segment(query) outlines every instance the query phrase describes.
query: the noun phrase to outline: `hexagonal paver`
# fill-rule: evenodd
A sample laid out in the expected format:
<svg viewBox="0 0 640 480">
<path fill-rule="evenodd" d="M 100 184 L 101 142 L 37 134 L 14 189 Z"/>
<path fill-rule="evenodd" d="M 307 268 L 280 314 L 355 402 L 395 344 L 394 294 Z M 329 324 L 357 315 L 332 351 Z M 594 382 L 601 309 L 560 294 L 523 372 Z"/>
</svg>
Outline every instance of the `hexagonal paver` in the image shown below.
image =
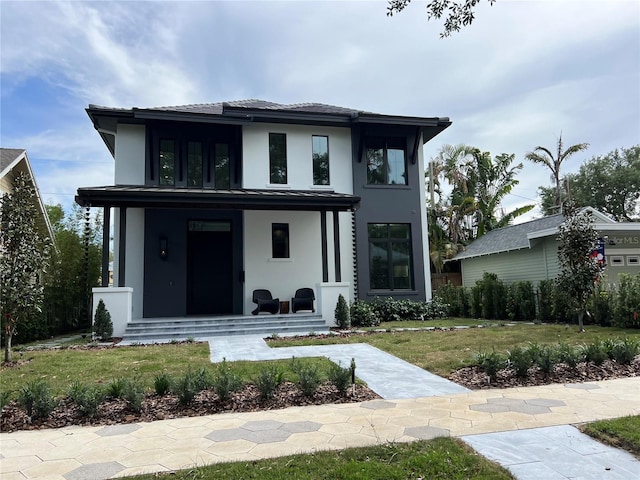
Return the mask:
<svg viewBox="0 0 640 480">
<path fill-rule="evenodd" d="M 382 400 L 373 400 L 371 401 L 365 402 L 361 404 L 362 409 L 363 408 L 375 410 L 382 409 L 396 408 L 396 403 Z"/>
<path fill-rule="evenodd" d="M 318 431 L 322 425 L 318 423 L 310 421 L 302 421 L 296 422 L 286 423 L 279 429 L 291 433 L 302 433 L 309 432 Z"/>
<path fill-rule="evenodd" d="M 111 461 L 113 462 L 107 462 L 84 465 L 64 475 L 64 478 L 68 480 L 102 480 L 107 479 L 120 472 L 126 468 L 119 463 Z"/>
<path fill-rule="evenodd" d="M 417 439 L 423 439 L 427 440 L 439 437 L 446 437 L 450 436 L 450 430 L 436 427 L 426 426 L 421 426 L 419 427 L 408 427 L 404 428 L 404 435 L 416 438 Z"/>
<path fill-rule="evenodd" d="M 216 442 L 226 442 L 230 441 L 241 440 L 245 438 L 247 431 L 239 428 L 234 428 L 230 429 L 226 429 L 213 431 L 204 437 L 210 440 Z"/>
<path fill-rule="evenodd" d="M 252 431 L 256 431 L 275 430 L 280 428 L 284 425 L 282 422 L 270 420 L 265 420 L 261 421 L 251 421 L 246 423 L 240 427 L 246 430 Z"/>
<path fill-rule="evenodd" d="M 564 384 L 564 387 L 567 388 L 578 389 L 589 390 L 596 389 L 600 389 L 601 387 L 597 385 L 585 383 L 580 383 L 578 384 Z"/>
<path fill-rule="evenodd" d="M 121 435 L 126 435 L 134 432 L 142 428 L 140 425 L 134 424 L 121 424 L 115 425 L 107 426 L 97 431 L 96 430 L 96 434 L 103 437 Z"/>
<path fill-rule="evenodd" d="M 511 412 L 531 415 L 551 413 L 550 407 L 555 406 L 566 406 L 564 402 L 552 399 L 537 398 L 529 399 L 514 399 L 500 397 L 496 398 L 488 398 L 486 404 L 478 404 L 470 405 L 468 409 L 489 413 Z"/>
<path fill-rule="evenodd" d="M 281 430 L 268 430 L 266 431 L 245 431 L 244 439 L 258 444 L 280 442 L 284 441 L 290 437 L 292 433 Z"/>
</svg>

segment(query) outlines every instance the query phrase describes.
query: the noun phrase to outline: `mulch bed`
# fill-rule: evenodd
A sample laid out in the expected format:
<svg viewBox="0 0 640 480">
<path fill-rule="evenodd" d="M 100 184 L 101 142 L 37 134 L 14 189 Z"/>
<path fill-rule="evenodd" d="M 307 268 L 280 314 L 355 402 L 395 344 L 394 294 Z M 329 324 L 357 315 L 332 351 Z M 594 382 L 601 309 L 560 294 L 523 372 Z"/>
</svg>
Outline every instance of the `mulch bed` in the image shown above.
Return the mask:
<svg viewBox="0 0 640 480">
<path fill-rule="evenodd" d="M 24 409 L 20 408 L 14 400 L 2 409 L 0 420 L 0 431 L 5 432 L 20 430 L 31 430 L 47 428 L 59 428 L 72 425 L 108 425 L 152 421 L 183 417 L 201 416 L 222 413 L 245 412 L 278 409 L 294 406 L 361 402 L 381 398 L 377 394 L 365 386 L 357 384 L 354 391 L 350 386 L 345 395 L 340 395 L 332 384 L 326 383 L 319 387 L 313 397 L 305 397 L 294 383 L 286 382 L 280 385 L 272 399 L 266 400 L 261 399 L 257 388 L 250 384 L 233 394 L 229 401 L 221 402 L 211 389 L 200 392 L 189 406 L 181 406 L 176 395 L 159 396 L 155 394 L 145 396 L 140 413 L 133 411 L 124 399 L 107 399 L 100 404 L 97 415 L 92 418 L 82 417 L 74 403 L 66 397 L 62 399 L 54 411 L 45 419 L 31 420 Z"/>
<path fill-rule="evenodd" d="M 461 368 L 449 375 L 450 380 L 471 389 L 507 388 L 542 385 L 560 383 L 579 383 L 627 377 L 635 377 L 640 376 L 640 356 L 636 358 L 630 365 L 619 364 L 612 360 L 607 360 L 601 365 L 596 365 L 590 362 L 583 362 L 572 368 L 564 364 L 555 365 L 552 372 L 545 373 L 536 368 L 530 368 L 527 377 L 518 377 L 512 369 L 508 368 L 499 371 L 495 379 L 490 381 L 487 375 L 477 366 L 473 366 Z"/>
</svg>

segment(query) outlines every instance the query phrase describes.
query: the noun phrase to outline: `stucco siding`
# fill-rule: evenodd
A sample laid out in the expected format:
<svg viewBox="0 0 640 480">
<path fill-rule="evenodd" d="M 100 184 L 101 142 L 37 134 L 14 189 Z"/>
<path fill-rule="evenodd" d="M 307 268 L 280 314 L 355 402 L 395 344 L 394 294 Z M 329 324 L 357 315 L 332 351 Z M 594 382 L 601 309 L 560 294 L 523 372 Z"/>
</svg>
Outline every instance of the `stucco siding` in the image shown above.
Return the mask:
<svg viewBox="0 0 640 480">
<path fill-rule="evenodd" d="M 115 152 L 115 185 L 144 185 L 145 181 L 145 127 L 140 125 L 135 125 L 119 124 L 116 137 Z"/>
<path fill-rule="evenodd" d="M 245 273 L 244 314 L 248 313 L 256 307 L 251 298 L 253 290 L 262 288 L 269 289 L 274 297 L 278 297 L 282 301 L 291 299 L 296 289 L 304 287 L 314 288 L 322 279 L 322 271 L 320 214 L 316 212 L 256 211 L 244 211 L 244 256 Z M 289 223 L 290 259 L 272 259 L 271 226 L 274 223 Z M 341 234 L 341 265 L 343 280 L 348 281 L 352 280 L 351 255 L 347 246 L 347 237 L 350 233 L 348 215 L 341 214 L 340 222 Z M 333 259 L 332 241 L 330 239 L 328 255 L 331 275 Z M 332 240 L 331 217 L 328 214 L 328 237 Z"/>
<path fill-rule="evenodd" d="M 305 190 L 332 190 L 342 193 L 352 193 L 353 189 L 351 161 L 351 138 L 350 130 L 346 128 L 276 124 L 257 124 L 243 127 L 242 141 L 243 157 L 243 188 L 287 188 Z M 270 184 L 269 160 L 269 133 L 286 133 L 287 157 L 287 185 L 276 185 Z M 324 186 L 313 186 L 312 135 L 328 136 L 329 141 L 330 185 Z"/>
</svg>

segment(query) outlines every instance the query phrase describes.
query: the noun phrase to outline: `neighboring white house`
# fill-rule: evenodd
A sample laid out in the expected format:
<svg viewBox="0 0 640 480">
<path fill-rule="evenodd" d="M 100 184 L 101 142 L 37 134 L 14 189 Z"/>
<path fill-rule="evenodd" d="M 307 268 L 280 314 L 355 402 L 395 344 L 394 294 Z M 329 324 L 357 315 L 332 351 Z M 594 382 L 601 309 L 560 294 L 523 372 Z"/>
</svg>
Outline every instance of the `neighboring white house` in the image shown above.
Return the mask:
<svg viewBox="0 0 640 480">
<path fill-rule="evenodd" d="M 36 180 L 32 170 L 26 150 L 22 149 L 0 148 L 0 196 L 13 193 L 14 185 L 14 181 L 17 175 L 21 174 L 25 174 L 34 187 L 35 193 L 33 200 L 34 205 L 38 212 L 37 224 L 43 238 L 47 238 L 54 243 L 55 239 L 51 226 L 50 221 L 40 195 Z"/>
<path fill-rule="evenodd" d="M 555 278 L 559 273 L 559 265 L 557 253 L 559 243 L 557 239 L 559 227 L 565 219 L 560 213 L 527 222 L 490 231 L 467 246 L 465 250 L 457 254 L 452 260 L 460 260 L 463 286 L 470 287 L 483 277 L 484 272 L 494 273 L 507 284 L 517 281 L 531 281 L 535 284 L 542 280 Z M 606 267 L 604 273 L 609 283 L 617 283 L 620 273 L 640 274 L 640 223 L 632 222 L 617 222 L 606 215 L 594 209 L 587 207 L 594 217 L 594 227 L 604 242 L 604 246 Z"/>
<path fill-rule="evenodd" d="M 378 295 L 424 300 L 431 296 L 422 145 L 452 124 L 447 118 L 392 116 L 315 103 L 284 105 L 258 100 L 172 107 L 119 109 L 90 105 L 86 112 L 116 161 L 114 185 L 79 188 L 76 200 L 79 205 L 104 208 L 104 245 L 108 243 L 111 208 L 114 215 L 114 295 L 121 291 L 130 303 L 129 319 L 199 315 L 248 315 L 253 308 L 252 291 L 263 288 L 271 291 L 274 297 L 289 299 L 299 287 L 312 287 L 316 293 L 318 310 L 328 324 L 332 323 L 337 297 L 371 299 Z M 102 279 L 108 279 L 108 250 L 104 249 Z"/>
</svg>

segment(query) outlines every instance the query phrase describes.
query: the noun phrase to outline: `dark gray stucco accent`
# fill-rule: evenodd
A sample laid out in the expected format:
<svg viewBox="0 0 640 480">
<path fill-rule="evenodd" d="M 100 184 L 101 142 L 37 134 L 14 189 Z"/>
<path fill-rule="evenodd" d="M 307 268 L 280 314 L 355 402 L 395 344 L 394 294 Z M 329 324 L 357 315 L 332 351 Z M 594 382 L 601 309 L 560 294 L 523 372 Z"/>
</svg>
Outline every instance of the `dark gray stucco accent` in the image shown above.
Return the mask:
<svg viewBox="0 0 640 480">
<path fill-rule="evenodd" d="M 187 240 L 189 220 L 226 220 L 231 221 L 233 250 L 233 313 L 241 314 L 243 310 L 243 285 L 242 281 L 243 261 L 243 232 L 242 211 L 215 211 L 179 209 L 146 209 L 145 213 L 143 317 L 148 318 L 158 317 L 187 316 Z M 159 257 L 158 248 L 159 237 L 167 237 L 169 257 L 165 261 Z"/>
<path fill-rule="evenodd" d="M 418 162 L 411 162 L 411 155 L 416 139 L 416 129 L 409 127 L 377 126 L 371 125 L 361 129 L 353 129 L 352 134 L 354 195 L 361 197 L 360 207 L 355 213 L 356 255 L 356 270 L 358 289 L 358 298 L 372 300 L 377 296 L 399 298 L 408 298 L 414 300 L 426 300 L 422 226 L 420 209 L 426 207 L 421 204 L 420 189 L 424 187 L 424 172 L 420 171 Z M 367 225 L 370 223 L 402 223 L 411 225 L 411 237 L 413 268 L 413 290 L 371 290 L 369 270 L 369 249 Z M 367 163 L 360 156 L 365 156 L 365 149 L 360 147 L 363 136 L 404 136 L 406 141 L 408 185 L 367 185 Z"/>
</svg>

